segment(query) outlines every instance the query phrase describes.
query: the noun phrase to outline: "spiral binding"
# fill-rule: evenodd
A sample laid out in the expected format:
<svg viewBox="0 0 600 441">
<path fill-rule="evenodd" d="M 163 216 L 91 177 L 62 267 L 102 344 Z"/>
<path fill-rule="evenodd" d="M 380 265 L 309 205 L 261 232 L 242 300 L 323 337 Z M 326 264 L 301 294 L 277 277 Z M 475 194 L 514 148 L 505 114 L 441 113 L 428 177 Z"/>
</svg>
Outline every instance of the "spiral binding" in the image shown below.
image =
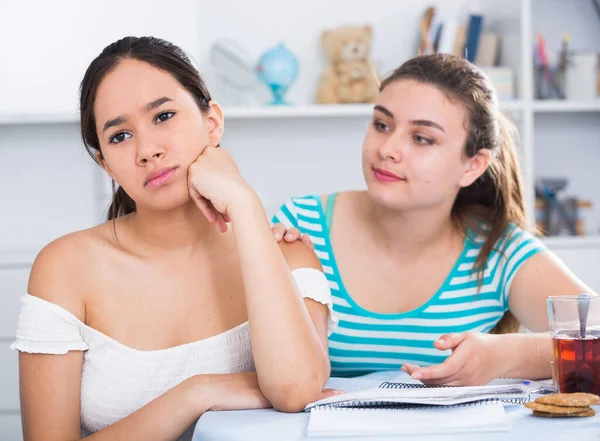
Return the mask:
<svg viewBox="0 0 600 441">
<path fill-rule="evenodd" d="M 391 403 L 387 401 L 364 401 L 358 400 L 321 405 L 317 405 L 314 409 L 325 410 L 342 410 L 350 408 L 369 410 L 388 409 L 417 409 L 428 408 L 451 407 L 463 407 L 494 403 L 513 404 L 523 404 L 529 401 L 529 396 L 518 398 L 491 398 L 473 401 L 449 406 L 429 404 L 397 403 Z M 410 383 L 384 382 L 378 387 L 390 389 L 440 388 L 451 387 L 461 387 L 459 386 L 437 385 L 418 383 Z"/>
<path fill-rule="evenodd" d="M 400 403 L 355 401 L 342 403 L 335 403 L 324 405 L 317 405 L 311 410 L 328 411 L 334 411 L 357 410 L 366 411 L 389 410 L 403 410 L 420 409 L 443 408 L 471 407 L 493 403 L 499 400 L 479 400 L 481 401 L 476 401 L 448 406 L 439 405 L 423 404 Z"/>
<path fill-rule="evenodd" d="M 388 382 L 384 382 L 378 387 L 383 388 L 399 389 L 416 388 L 436 388 L 453 387 L 449 385 L 423 384 L 425 383 L 408 383 Z M 459 386 L 453 386 L 455 387 L 461 387 Z"/>
</svg>

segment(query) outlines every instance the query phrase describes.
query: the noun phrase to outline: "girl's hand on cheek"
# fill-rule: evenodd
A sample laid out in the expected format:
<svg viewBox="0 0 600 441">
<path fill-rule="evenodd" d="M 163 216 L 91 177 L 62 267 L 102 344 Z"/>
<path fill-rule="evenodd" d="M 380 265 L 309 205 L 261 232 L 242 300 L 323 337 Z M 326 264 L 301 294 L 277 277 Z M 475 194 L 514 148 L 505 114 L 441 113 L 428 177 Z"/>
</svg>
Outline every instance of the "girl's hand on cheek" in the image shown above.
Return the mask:
<svg viewBox="0 0 600 441">
<path fill-rule="evenodd" d="M 188 167 L 188 187 L 190 196 L 210 223 L 214 223 L 221 233 L 227 231 L 227 222 L 230 222 L 230 210 L 234 201 L 242 199 L 253 191 L 242 177 L 230 153 L 224 149 L 210 146 L 205 148 L 195 161 Z"/>
</svg>

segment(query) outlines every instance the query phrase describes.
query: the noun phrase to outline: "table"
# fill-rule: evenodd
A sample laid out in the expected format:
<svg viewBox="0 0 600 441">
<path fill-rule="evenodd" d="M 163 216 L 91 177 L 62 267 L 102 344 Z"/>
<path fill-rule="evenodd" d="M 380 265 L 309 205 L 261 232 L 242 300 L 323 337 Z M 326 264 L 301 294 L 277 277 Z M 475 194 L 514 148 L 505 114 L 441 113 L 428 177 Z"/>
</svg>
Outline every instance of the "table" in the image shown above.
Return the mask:
<svg viewBox="0 0 600 441">
<path fill-rule="evenodd" d="M 305 437 L 310 413 L 285 414 L 269 409 L 259 410 L 233 411 L 219 412 L 213 411 L 205 413 L 199 420 L 194 431 L 193 441 L 236 441 L 257 440 L 264 441 L 311 440 L 354 441 L 371 439 L 382 440 L 397 440 L 399 436 L 389 437 L 355 437 L 311 438 Z M 483 439 L 487 441 L 560 441 L 568 440 L 585 441 L 600 441 L 600 408 L 596 406 L 597 416 L 587 418 L 557 419 L 548 419 L 533 417 L 531 410 L 520 406 L 509 406 L 505 408 L 513 427 L 510 432 L 462 433 L 456 434 L 411 436 L 404 439 L 413 438 L 422 441 L 479 441 Z M 349 391 L 378 386 L 383 381 L 406 381 L 410 379 L 404 372 L 381 372 L 351 379 L 331 378 L 326 386 Z"/>
</svg>

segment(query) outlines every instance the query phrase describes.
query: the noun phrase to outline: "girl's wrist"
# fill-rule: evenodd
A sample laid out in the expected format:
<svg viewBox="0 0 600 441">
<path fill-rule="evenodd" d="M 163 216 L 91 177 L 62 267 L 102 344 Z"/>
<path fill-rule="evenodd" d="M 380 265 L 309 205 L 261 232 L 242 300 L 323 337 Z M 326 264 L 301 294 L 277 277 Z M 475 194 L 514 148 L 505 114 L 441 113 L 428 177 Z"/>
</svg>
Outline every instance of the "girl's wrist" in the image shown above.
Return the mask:
<svg viewBox="0 0 600 441">
<path fill-rule="evenodd" d="M 186 388 L 186 402 L 191 408 L 196 409 L 196 413 L 200 416 L 214 407 L 215 404 L 213 400 L 214 396 L 212 393 L 212 386 L 206 375 L 195 375 L 184 382 L 189 382 Z"/>
<path fill-rule="evenodd" d="M 242 189 L 238 194 L 228 210 L 228 215 L 233 224 L 238 219 L 244 222 L 246 221 L 248 216 L 253 214 L 256 210 L 260 210 L 264 211 L 262 204 L 256 193 L 249 187 L 246 189 Z"/>
<path fill-rule="evenodd" d="M 516 367 L 514 363 L 520 357 L 516 357 L 514 350 L 515 342 L 512 334 L 490 334 L 490 354 L 494 378 L 511 378 Z"/>
<path fill-rule="evenodd" d="M 527 335 L 516 333 L 507 334 L 494 335 L 493 352 L 494 363 L 497 368 L 496 373 L 496 378 L 520 378 L 524 376 L 524 368 L 523 363 L 528 363 L 531 359 L 529 352 L 532 349 L 528 347 L 526 340 Z"/>
</svg>

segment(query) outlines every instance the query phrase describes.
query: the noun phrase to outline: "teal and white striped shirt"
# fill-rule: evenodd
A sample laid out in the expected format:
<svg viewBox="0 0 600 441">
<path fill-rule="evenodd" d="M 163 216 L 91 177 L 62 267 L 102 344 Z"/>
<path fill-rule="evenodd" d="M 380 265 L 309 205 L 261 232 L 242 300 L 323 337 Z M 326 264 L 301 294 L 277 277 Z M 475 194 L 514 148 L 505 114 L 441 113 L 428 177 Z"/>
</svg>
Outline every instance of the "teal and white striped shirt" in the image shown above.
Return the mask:
<svg viewBox="0 0 600 441">
<path fill-rule="evenodd" d="M 405 362 L 424 366 L 441 363 L 450 355 L 450 351 L 438 351 L 432 343 L 445 333 L 470 331 L 488 332 L 496 325 L 508 308 L 508 295 L 511 283 L 518 269 L 528 258 L 545 248 L 541 242 L 524 230 L 514 227 L 508 232 L 510 236 L 502 253 L 494 250 L 488 259 L 482 286 L 479 291 L 473 265 L 483 244 L 483 237 L 466 237 L 463 251 L 451 272 L 439 290 L 421 307 L 404 313 L 390 314 L 375 313 L 364 309 L 355 302 L 345 288 L 340 276 L 330 241 L 329 230 L 335 195 L 330 195 L 324 212 L 320 196 L 295 197 L 287 201 L 273 217 L 273 223 L 281 222 L 288 227 L 294 226 L 311 237 L 329 284 L 333 299 L 333 308 L 339 319 L 338 326 L 329 338 L 329 352 L 333 376 L 355 376 L 379 370 L 399 369 Z"/>
</svg>

